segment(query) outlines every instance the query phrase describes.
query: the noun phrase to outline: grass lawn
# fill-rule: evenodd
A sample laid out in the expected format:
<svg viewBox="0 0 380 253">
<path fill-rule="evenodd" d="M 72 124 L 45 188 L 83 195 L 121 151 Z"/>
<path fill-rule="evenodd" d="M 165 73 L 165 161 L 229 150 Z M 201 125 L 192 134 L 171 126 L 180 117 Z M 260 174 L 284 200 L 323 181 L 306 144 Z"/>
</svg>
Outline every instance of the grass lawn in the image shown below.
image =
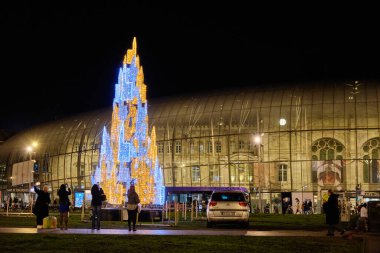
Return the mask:
<svg viewBox="0 0 380 253">
<path fill-rule="evenodd" d="M 277 252 L 294 253 L 307 253 L 311 252 L 324 253 L 336 252 L 343 253 L 353 253 L 362 252 L 363 243 L 362 238 L 355 238 L 352 240 L 344 240 L 340 238 L 318 237 L 286 237 L 286 241 L 283 237 L 256 237 L 234 236 L 147 236 L 135 235 L 131 236 L 123 235 L 94 235 L 40 234 L 0 234 L 1 252 L 52 252 L 56 253 L 61 252 L 159 252 L 167 253 L 174 252 L 248 252 L 258 252 L 273 253 Z"/>
<path fill-rule="evenodd" d="M 132 235 L 90 235 L 50 234 L 0 234 L 1 252 L 106 252 L 161 252 L 165 253 L 170 252 L 182 253 L 187 252 L 261 252 L 272 253 L 276 252 L 303 253 L 316 252 L 327 253 L 331 252 L 350 253 L 362 252 L 363 244 L 363 238 L 359 237 L 352 240 L 345 240 L 339 237 L 332 238 L 328 237 L 262 237 L 240 236 L 154 236 Z M 325 215 L 291 215 L 255 214 L 250 216 L 250 229 L 259 230 L 286 230 L 291 229 L 314 230 L 326 230 Z M 144 226 L 138 229 L 198 229 L 207 230 L 204 214 L 200 214 L 200 219 L 191 222 L 189 216 L 187 221 L 181 220 L 177 226 L 160 226 L 163 222 L 144 222 Z M 15 215 L 11 216 L 0 215 L 0 227 L 35 227 L 36 221 L 35 216 L 23 217 Z M 71 212 L 69 219 L 69 228 L 90 228 L 90 223 L 82 220 L 79 212 Z M 102 221 L 102 228 L 127 228 L 127 223 L 120 221 Z M 219 227 L 227 229 L 234 227 L 227 225 Z M 59 213 L 49 213 L 59 218 Z M 85 221 L 90 216 L 86 214 Z M 172 223 L 165 220 L 165 224 Z"/>
<path fill-rule="evenodd" d="M 318 230 L 326 230 L 325 216 L 320 214 L 312 215 L 293 215 L 289 214 L 285 215 L 263 214 L 252 214 L 250 218 L 250 229 L 262 230 L 285 229 L 293 229 Z M 23 217 L 15 215 L 10 216 L 0 215 L 0 227 L 35 227 L 36 221 L 35 216 Z M 186 221 L 182 219 L 179 221 L 178 226 L 163 227 L 161 225 L 159 229 L 206 229 L 206 221 L 202 219 L 195 220 L 191 222 L 188 216 Z M 85 221 L 81 221 L 81 216 L 79 212 L 71 212 L 69 219 L 69 227 L 74 228 L 88 228 L 91 226 L 88 220 L 88 215 L 85 216 Z M 102 228 L 127 228 L 126 221 L 102 221 Z M 143 222 L 144 226 L 142 227 L 151 229 L 163 224 L 161 222 L 155 221 L 154 223 L 150 222 Z M 51 211 L 50 215 L 53 215 L 59 218 L 59 213 L 52 213 Z M 169 224 L 173 225 L 173 222 L 164 221 L 164 224 Z M 200 218 L 205 217 L 205 215 L 201 213 Z"/>
</svg>

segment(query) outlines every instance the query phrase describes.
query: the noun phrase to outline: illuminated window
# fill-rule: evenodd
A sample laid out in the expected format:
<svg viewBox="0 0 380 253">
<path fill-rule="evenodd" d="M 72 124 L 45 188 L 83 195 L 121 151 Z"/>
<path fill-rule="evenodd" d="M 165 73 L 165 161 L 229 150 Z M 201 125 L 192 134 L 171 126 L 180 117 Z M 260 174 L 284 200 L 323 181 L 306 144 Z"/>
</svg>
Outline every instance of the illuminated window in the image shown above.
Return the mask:
<svg viewBox="0 0 380 253">
<path fill-rule="evenodd" d="M 200 168 L 197 164 L 197 166 L 192 166 L 191 169 L 191 173 L 192 181 L 195 182 L 199 182 L 200 180 Z"/>
<path fill-rule="evenodd" d="M 199 144 L 199 152 L 202 153 L 204 152 L 204 146 L 202 141 L 200 141 Z"/>
<path fill-rule="evenodd" d="M 287 172 L 288 168 L 287 164 L 279 164 L 278 167 L 278 181 L 282 182 L 286 182 L 287 180 Z"/>
<path fill-rule="evenodd" d="M 344 147 L 340 142 L 332 138 L 323 138 L 314 142 L 312 146 L 312 159 L 319 160 L 339 160 L 343 159 Z"/>
<path fill-rule="evenodd" d="M 376 137 L 367 141 L 363 146 L 362 149 L 364 154 L 363 159 L 363 182 L 366 183 L 380 183 L 380 159 L 379 155 L 380 143 L 380 138 Z"/>
<path fill-rule="evenodd" d="M 164 144 L 161 142 L 156 144 L 158 145 L 157 148 L 158 153 L 163 153 L 164 151 Z"/>
<path fill-rule="evenodd" d="M 207 152 L 210 153 L 214 152 L 213 151 L 213 145 L 212 141 L 209 141 L 208 144 Z"/>
<path fill-rule="evenodd" d="M 194 152 L 194 144 L 195 146 L 194 141 L 191 140 L 190 143 L 190 153 L 193 154 Z"/>
<path fill-rule="evenodd" d="M 176 141 L 175 144 L 175 153 L 177 154 L 181 153 L 182 149 L 181 151 L 181 141 Z"/>
<path fill-rule="evenodd" d="M 221 153 L 222 149 L 221 142 L 220 141 L 216 141 L 215 144 L 215 149 L 216 153 Z"/>
<path fill-rule="evenodd" d="M 219 170 L 217 166 L 214 165 L 209 167 L 209 172 L 210 182 L 219 182 L 220 179 L 219 174 Z"/>
<path fill-rule="evenodd" d="M 0 185 L 5 185 L 7 184 L 6 171 L 6 164 L 0 164 Z"/>
<path fill-rule="evenodd" d="M 167 142 L 167 153 L 172 153 L 172 147 L 171 142 Z"/>
<path fill-rule="evenodd" d="M 240 140 L 238 143 L 239 145 L 239 149 L 244 149 L 245 145 L 244 141 Z"/>
</svg>

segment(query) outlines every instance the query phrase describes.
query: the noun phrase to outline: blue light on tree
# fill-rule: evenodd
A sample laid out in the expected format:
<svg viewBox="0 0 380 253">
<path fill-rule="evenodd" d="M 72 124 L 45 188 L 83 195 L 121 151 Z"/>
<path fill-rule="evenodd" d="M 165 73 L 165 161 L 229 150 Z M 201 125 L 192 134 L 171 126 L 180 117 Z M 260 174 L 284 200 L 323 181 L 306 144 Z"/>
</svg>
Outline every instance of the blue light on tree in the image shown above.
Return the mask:
<svg viewBox="0 0 380 253">
<path fill-rule="evenodd" d="M 113 102 L 113 109 L 110 129 L 108 130 L 104 127 L 100 152 L 99 164 L 92 176 L 92 183 L 97 183 L 99 182 L 107 196 L 108 203 L 119 204 L 126 200 L 126 193 L 132 181 L 133 182 L 143 204 L 164 204 L 164 193 L 163 174 L 157 157 L 156 135 L 154 125 L 149 136 L 146 91 L 143 70 L 137 52 L 137 47 L 136 38 L 134 38 L 132 48 L 128 50 L 124 57 L 123 64 L 119 71 L 118 82 L 115 86 L 115 96 Z"/>
</svg>

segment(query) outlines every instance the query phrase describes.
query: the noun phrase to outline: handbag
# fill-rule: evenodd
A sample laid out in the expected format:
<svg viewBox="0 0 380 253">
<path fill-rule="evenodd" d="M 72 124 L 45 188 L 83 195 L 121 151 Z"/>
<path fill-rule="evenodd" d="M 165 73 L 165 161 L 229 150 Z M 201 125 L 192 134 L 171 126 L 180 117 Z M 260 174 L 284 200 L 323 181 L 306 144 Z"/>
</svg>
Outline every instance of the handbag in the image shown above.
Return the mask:
<svg viewBox="0 0 380 253">
<path fill-rule="evenodd" d="M 127 210 L 134 210 L 139 206 L 136 204 L 131 204 L 127 203 Z"/>
<path fill-rule="evenodd" d="M 106 201 L 107 199 L 106 195 L 104 194 L 102 194 L 101 197 L 101 201 Z"/>
</svg>

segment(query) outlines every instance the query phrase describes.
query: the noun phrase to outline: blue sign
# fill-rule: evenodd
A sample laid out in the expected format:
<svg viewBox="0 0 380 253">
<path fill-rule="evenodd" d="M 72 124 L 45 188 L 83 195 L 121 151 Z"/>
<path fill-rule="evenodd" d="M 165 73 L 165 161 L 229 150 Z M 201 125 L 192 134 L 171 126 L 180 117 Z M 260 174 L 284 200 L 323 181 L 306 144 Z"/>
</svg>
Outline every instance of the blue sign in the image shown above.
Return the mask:
<svg viewBox="0 0 380 253">
<path fill-rule="evenodd" d="M 74 199 L 75 197 L 74 201 L 75 203 L 74 207 L 77 208 L 81 208 L 83 204 L 84 198 L 84 192 L 75 192 L 74 195 Z"/>
<path fill-rule="evenodd" d="M 39 167 L 39 166 L 38 162 L 35 162 L 34 164 L 34 168 L 33 168 L 35 173 L 38 173 Z"/>
</svg>

